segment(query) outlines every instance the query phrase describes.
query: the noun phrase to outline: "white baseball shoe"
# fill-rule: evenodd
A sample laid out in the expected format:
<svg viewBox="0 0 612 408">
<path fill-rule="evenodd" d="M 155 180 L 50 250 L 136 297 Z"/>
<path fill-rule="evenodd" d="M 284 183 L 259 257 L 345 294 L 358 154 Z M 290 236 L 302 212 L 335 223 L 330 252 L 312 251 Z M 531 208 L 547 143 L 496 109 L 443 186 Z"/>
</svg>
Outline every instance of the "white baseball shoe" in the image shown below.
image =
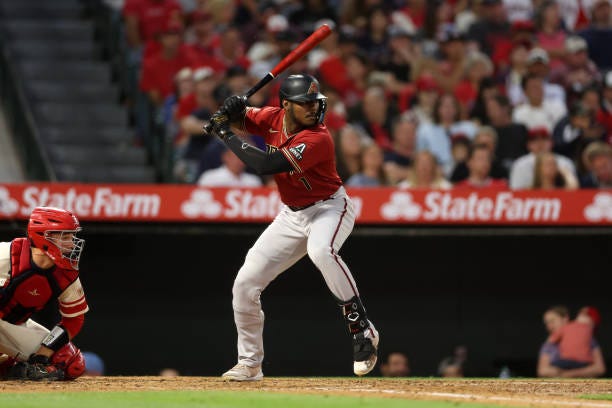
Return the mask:
<svg viewBox="0 0 612 408">
<path fill-rule="evenodd" d="M 370 327 L 363 332 L 353 336 L 354 364 L 354 373 L 359 376 L 365 375 L 372 371 L 376 364 L 377 360 L 377 351 L 380 337 L 378 332 L 370 322 Z"/>
<path fill-rule="evenodd" d="M 260 366 L 254 367 L 250 367 L 240 363 L 238 363 L 232 368 L 223 374 L 221 378 L 231 381 L 260 381 L 263 377 L 263 373 Z"/>
</svg>

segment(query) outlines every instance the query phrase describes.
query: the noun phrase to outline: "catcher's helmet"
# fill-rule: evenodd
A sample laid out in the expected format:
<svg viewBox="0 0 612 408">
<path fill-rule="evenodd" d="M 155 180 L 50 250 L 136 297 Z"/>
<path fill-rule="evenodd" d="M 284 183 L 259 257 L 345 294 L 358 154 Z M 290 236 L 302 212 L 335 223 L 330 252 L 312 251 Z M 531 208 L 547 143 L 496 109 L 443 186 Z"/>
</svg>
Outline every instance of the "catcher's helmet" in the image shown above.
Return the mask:
<svg viewBox="0 0 612 408">
<path fill-rule="evenodd" d="M 71 212 L 63 209 L 50 207 L 36 207 L 31 214 L 27 228 L 27 235 L 30 240 L 33 247 L 41 249 L 48 256 L 53 260 L 56 265 L 63 268 L 78 270 L 78 266 L 82 250 L 84 246 L 84 240 L 76 237 L 77 232 L 82 231 L 77 217 Z"/>
<path fill-rule="evenodd" d="M 317 119 L 320 124 L 323 120 L 327 105 L 327 97 L 320 92 L 320 86 L 318 80 L 312 76 L 305 74 L 297 74 L 295 75 L 291 75 L 284 80 L 279 91 L 279 96 L 281 107 L 284 100 L 295 102 L 300 102 L 319 101 L 319 108 L 317 112 Z"/>
</svg>

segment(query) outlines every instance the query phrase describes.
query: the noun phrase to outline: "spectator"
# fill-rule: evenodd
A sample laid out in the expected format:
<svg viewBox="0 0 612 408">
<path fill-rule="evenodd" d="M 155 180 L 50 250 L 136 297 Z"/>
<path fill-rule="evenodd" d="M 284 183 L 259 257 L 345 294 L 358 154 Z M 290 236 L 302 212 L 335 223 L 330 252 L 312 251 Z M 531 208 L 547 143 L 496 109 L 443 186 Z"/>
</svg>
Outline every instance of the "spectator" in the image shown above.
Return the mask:
<svg viewBox="0 0 612 408">
<path fill-rule="evenodd" d="M 494 179 L 508 179 L 508 170 L 503 166 L 502 162 L 497 159 L 495 155 L 497 144 L 497 134 L 494 128 L 487 126 L 481 126 L 478 130 L 472 144 L 474 146 L 478 145 L 489 149 L 491 158 L 491 162 L 489 171 L 487 175 Z M 469 167 L 465 161 L 462 163 L 458 163 L 454 169 L 450 180 L 454 183 L 462 181 L 468 178 L 469 174 Z M 468 154 L 470 153 L 468 149 Z"/>
<path fill-rule="evenodd" d="M 388 176 L 390 184 L 395 184 L 401 180 L 406 178 L 416 152 L 416 130 L 418 126 L 418 121 L 416 115 L 406 112 L 398 117 L 393 126 L 392 141 L 392 149 L 384 152 L 385 171 Z"/>
<path fill-rule="evenodd" d="M 406 377 L 410 375 L 410 367 L 408 357 L 404 353 L 400 352 L 391 352 L 387 357 L 381 364 L 380 367 L 381 375 L 384 377 Z"/>
<path fill-rule="evenodd" d="M 445 175 L 450 175 L 454 165 L 451 150 L 451 135 L 455 134 L 462 133 L 469 139 L 473 138 L 476 132 L 476 127 L 472 122 L 459 120 L 459 104 L 456 98 L 451 93 L 447 93 L 439 97 L 434 108 L 434 123 L 421 123 L 417 130 L 417 151 L 426 150 L 434 154 L 442 167 Z"/>
<path fill-rule="evenodd" d="M 208 11 L 197 9 L 192 15 L 192 31 L 193 37 L 189 43 L 188 47 L 194 59 L 197 66 L 206 66 L 211 67 L 221 77 L 224 66 L 214 55 L 215 51 L 218 46 L 220 39 L 219 35 L 215 30 L 214 16 Z"/>
<path fill-rule="evenodd" d="M 590 143 L 603 139 L 604 133 L 603 127 L 595 121 L 596 113 L 581 102 L 577 100 L 572 106 L 568 116 L 562 119 L 555 127 L 553 135 L 554 151 L 565 156 L 578 163 L 579 173 L 584 173 L 580 161 L 583 149 Z"/>
<path fill-rule="evenodd" d="M 508 21 L 512 23 L 519 21 L 522 22 L 531 20 L 533 16 L 533 12 L 534 2 L 530 0 L 503 0 L 503 2 L 507 17 Z"/>
<path fill-rule="evenodd" d="M 600 326 L 601 318 L 598 310 L 592 306 L 588 306 L 580 309 L 580 310 L 574 321 L 570 322 L 553 332 L 546 341 L 552 344 L 558 345 L 559 351 L 559 355 L 551 361 L 551 365 L 563 369 L 583 368 L 592 364 L 593 360 L 591 352 L 591 345 L 593 341 L 593 331 Z"/>
<path fill-rule="evenodd" d="M 379 69 L 389 72 L 393 75 L 394 80 L 402 84 L 410 83 L 414 69 L 413 66 L 420 60 L 421 56 L 420 46 L 416 42 L 412 34 L 403 27 L 397 25 L 393 25 L 388 28 L 389 44 L 389 51 L 387 55 L 382 58 L 378 64 Z"/>
<path fill-rule="evenodd" d="M 502 179 L 495 179 L 490 176 L 491 169 L 493 158 L 491 148 L 483 144 L 474 144 L 471 149 L 466 163 L 468 170 L 468 177 L 464 180 L 456 184 L 455 187 L 461 188 L 484 189 L 482 188 L 493 189 L 507 189 L 507 182 Z"/>
<path fill-rule="evenodd" d="M 554 126 L 567 114 L 567 109 L 564 102 L 554 99 L 544 99 L 544 83 L 541 77 L 533 74 L 529 74 L 522 79 L 522 85 L 527 101 L 515 108 L 513 115 L 513 121 L 525 125 L 528 129 L 544 127 L 551 133 Z"/>
<path fill-rule="evenodd" d="M 537 155 L 535 161 L 535 167 L 533 180 L 533 188 L 546 190 L 557 189 L 561 189 L 572 190 L 578 188 L 578 183 L 575 176 L 565 169 L 560 168 L 554 154 L 550 152 L 542 152 Z"/>
<path fill-rule="evenodd" d="M 392 120 L 395 114 L 395 111 L 388 101 L 384 91 L 380 86 L 370 86 L 367 90 L 361 103 L 353 110 L 349 116 L 349 122 L 359 124 L 372 138 L 375 143 L 385 150 L 392 150 L 391 138 Z"/>
<path fill-rule="evenodd" d="M 97 354 L 93 352 L 87 351 L 83 351 L 82 355 L 85 361 L 85 369 L 84 376 L 103 376 L 105 373 L 105 364 L 101 357 Z"/>
<path fill-rule="evenodd" d="M 443 176 L 440 168 L 437 163 L 436 158 L 431 152 L 424 150 L 417 152 L 413 166 L 407 178 L 399 183 L 397 187 L 410 189 L 413 188 L 444 189 L 449 189 L 453 186 Z"/>
<path fill-rule="evenodd" d="M 371 143 L 363 148 L 361 154 L 361 162 L 360 171 L 349 178 L 347 182 L 347 186 L 352 187 L 378 187 L 387 185 L 387 179 L 383 167 L 384 157 L 382 149 L 376 143 Z"/>
<path fill-rule="evenodd" d="M 180 99 L 194 92 L 193 72 L 191 68 L 185 67 L 176 74 L 174 79 L 175 87 L 175 92 L 165 99 L 163 107 L 163 120 L 166 127 L 166 133 L 172 140 L 179 132 L 178 124 L 174 121 Z"/>
<path fill-rule="evenodd" d="M 489 125 L 490 121 L 486 109 L 487 101 L 501 94 L 499 86 L 495 81 L 493 77 L 489 76 L 483 78 L 478 85 L 478 92 L 472 108 L 469 115 L 469 118 L 480 125 Z"/>
<path fill-rule="evenodd" d="M 570 31 L 578 31 L 587 27 L 589 23 L 591 14 L 591 10 L 593 2 L 592 1 L 576 0 L 557 0 L 560 7 L 560 12 L 566 29 Z"/>
<path fill-rule="evenodd" d="M 552 151 L 552 142 L 550 134 L 547 128 L 535 128 L 529 131 L 527 146 L 529 153 L 519 158 L 513 163 L 510 174 L 510 188 L 515 189 L 523 189 L 532 188 L 534 184 L 535 167 L 536 155 Z M 559 169 L 565 174 L 570 174 L 576 179 L 576 174 L 575 167 L 572 161 L 565 157 L 560 155 L 554 155 L 556 159 Z"/>
<path fill-rule="evenodd" d="M 554 0 L 545 0 L 539 6 L 535 17 L 537 30 L 536 35 L 537 45 L 547 52 L 547 54 L 550 59 L 549 64 L 550 68 L 553 72 L 558 69 L 563 65 L 563 59 L 565 55 L 565 44 L 566 34 L 563 28 L 558 3 Z"/>
<path fill-rule="evenodd" d="M 180 376 L 180 374 L 178 370 L 173 368 L 165 368 L 161 370 L 160 369 L 159 376 L 162 377 L 175 377 Z"/>
<path fill-rule="evenodd" d="M 559 346 L 546 341 L 540 349 L 537 366 L 537 373 L 538 377 L 594 378 L 602 376 L 605 372 L 606 368 L 602 352 L 597 340 L 593 338 L 590 346 L 593 363 L 586 367 L 573 369 L 562 369 L 551 364 L 551 362 L 559 358 Z M 546 329 L 549 335 L 558 330 L 569 322 L 569 312 L 566 306 L 553 306 L 545 311 L 543 318 Z"/>
<path fill-rule="evenodd" d="M 527 153 L 527 129 L 524 125 L 512 122 L 512 108 L 509 99 L 503 95 L 498 95 L 486 101 L 486 111 L 491 125 L 495 131 L 497 136 L 496 141 L 495 157 L 508 172 L 515 160 Z"/>
<path fill-rule="evenodd" d="M 588 172 L 588 173 L 583 176 L 580 183 L 582 188 L 601 188 L 608 189 L 612 188 L 612 147 L 606 143 L 600 142 L 593 142 L 587 146 L 583 152 L 583 161 Z"/>
<path fill-rule="evenodd" d="M 420 124 L 427 123 L 431 123 L 433 120 L 433 114 L 439 95 L 439 88 L 434 78 L 428 74 L 423 74 L 415 80 L 416 91 L 417 89 L 416 98 L 416 103 L 410 110 L 416 115 L 417 119 Z"/>
<path fill-rule="evenodd" d="M 510 27 L 506 15 L 506 11 L 501 0 L 480 0 L 481 10 L 481 19 L 472 25 L 468 32 L 468 37 L 477 43 L 480 50 L 488 55 L 492 55 L 496 47 L 500 46 L 504 43 L 510 42 L 509 35 Z"/>
<path fill-rule="evenodd" d="M 198 186 L 215 187 L 260 187 L 262 183 L 260 178 L 254 175 L 245 172 L 246 166 L 243 161 L 238 158 L 232 151 L 226 148 L 221 155 L 223 165 L 219 168 L 207 170 L 201 174 L 197 182 Z"/>
<path fill-rule="evenodd" d="M 493 65 L 489 57 L 479 52 L 470 53 L 467 59 L 465 67 L 465 73 L 464 77 L 454 89 L 455 95 L 460 102 L 462 119 L 468 119 L 473 108 L 480 93 L 480 88 L 483 80 L 490 77 L 493 73 Z M 491 88 L 496 91 L 496 86 Z"/>
<path fill-rule="evenodd" d="M 523 102 L 524 94 L 521 88 L 522 79 L 527 73 L 527 63 L 529 55 L 529 51 L 532 46 L 532 42 L 518 41 L 513 43 L 509 55 L 509 65 L 507 69 L 501 68 L 500 72 L 504 77 L 504 82 L 506 93 L 510 100 L 513 107 Z"/>
<path fill-rule="evenodd" d="M 390 20 L 385 10 L 382 6 L 371 6 L 368 12 L 367 23 L 362 35 L 357 40 L 358 47 L 365 52 L 368 58 L 372 61 L 379 62 L 388 52 L 388 38 L 387 29 L 390 24 Z"/>
<path fill-rule="evenodd" d="M 610 0 L 594 0 L 591 12 L 591 21 L 589 27 L 577 33 L 587 41 L 590 56 L 599 69 L 606 71 L 612 69 L 612 56 L 609 51 L 609 47 L 612 42 L 612 10 Z"/>
<path fill-rule="evenodd" d="M 160 35 L 160 40 L 161 48 L 159 52 L 144 61 L 141 75 L 140 86 L 141 91 L 147 94 L 150 101 L 159 107 L 167 97 L 173 93 L 174 89 L 174 77 L 183 67 L 189 67 L 194 63 L 190 53 L 182 44 L 182 24 L 175 22 L 169 20 Z"/>
<path fill-rule="evenodd" d="M 361 153 L 363 144 L 368 138 L 360 128 L 350 125 L 345 125 L 339 132 L 335 145 L 336 151 L 336 160 L 338 172 L 344 183 L 352 176 L 358 173 L 361 166 Z"/>
<path fill-rule="evenodd" d="M 564 64 L 551 75 L 551 80 L 560 84 L 565 88 L 566 94 L 571 95 L 575 95 L 582 92 L 593 83 L 600 81 L 601 75 L 596 65 L 589 59 L 587 42 L 581 37 L 577 36 L 568 36 L 565 42 L 565 49 Z"/>
<path fill-rule="evenodd" d="M 455 26 L 447 25 L 442 30 L 437 37 L 442 57 L 440 60 L 424 60 L 422 65 L 420 73 L 429 72 L 433 75 L 440 88 L 446 92 L 453 92 L 456 87 L 463 78 L 465 74 L 465 68 L 468 62 L 467 48 L 465 35 L 459 32 Z"/>
<path fill-rule="evenodd" d="M 612 144 L 612 71 L 609 71 L 604 77 L 602 93 L 601 108 L 597 114 L 597 121 L 603 125 L 605 130 L 606 136 L 606 141 L 610 144 Z"/>
</svg>

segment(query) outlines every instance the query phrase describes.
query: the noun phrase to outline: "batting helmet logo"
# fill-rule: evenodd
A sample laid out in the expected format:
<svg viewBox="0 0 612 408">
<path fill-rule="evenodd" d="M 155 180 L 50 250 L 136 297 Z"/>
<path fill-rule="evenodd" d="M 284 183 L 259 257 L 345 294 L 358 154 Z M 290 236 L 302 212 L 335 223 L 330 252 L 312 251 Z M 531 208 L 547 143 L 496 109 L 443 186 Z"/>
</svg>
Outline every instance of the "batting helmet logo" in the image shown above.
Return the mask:
<svg viewBox="0 0 612 408">
<path fill-rule="evenodd" d="M 319 92 L 319 88 L 318 83 L 314 82 L 311 82 L 309 88 L 307 92 L 307 94 L 318 94 Z"/>
</svg>

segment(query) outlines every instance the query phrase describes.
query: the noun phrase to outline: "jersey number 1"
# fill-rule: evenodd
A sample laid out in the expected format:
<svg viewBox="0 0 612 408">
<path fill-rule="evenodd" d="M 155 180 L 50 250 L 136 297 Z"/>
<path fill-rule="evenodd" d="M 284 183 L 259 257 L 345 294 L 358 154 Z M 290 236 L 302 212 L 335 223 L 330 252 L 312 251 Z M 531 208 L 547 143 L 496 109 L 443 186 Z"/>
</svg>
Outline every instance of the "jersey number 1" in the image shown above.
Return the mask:
<svg viewBox="0 0 612 408">
<path fill-rule="evenodd" d="M 312 188 L 308 181 L 305 177 L 300 177 L 299 179 L 304 185 L 306 189 L 310 191 Z"/>
</svg>

